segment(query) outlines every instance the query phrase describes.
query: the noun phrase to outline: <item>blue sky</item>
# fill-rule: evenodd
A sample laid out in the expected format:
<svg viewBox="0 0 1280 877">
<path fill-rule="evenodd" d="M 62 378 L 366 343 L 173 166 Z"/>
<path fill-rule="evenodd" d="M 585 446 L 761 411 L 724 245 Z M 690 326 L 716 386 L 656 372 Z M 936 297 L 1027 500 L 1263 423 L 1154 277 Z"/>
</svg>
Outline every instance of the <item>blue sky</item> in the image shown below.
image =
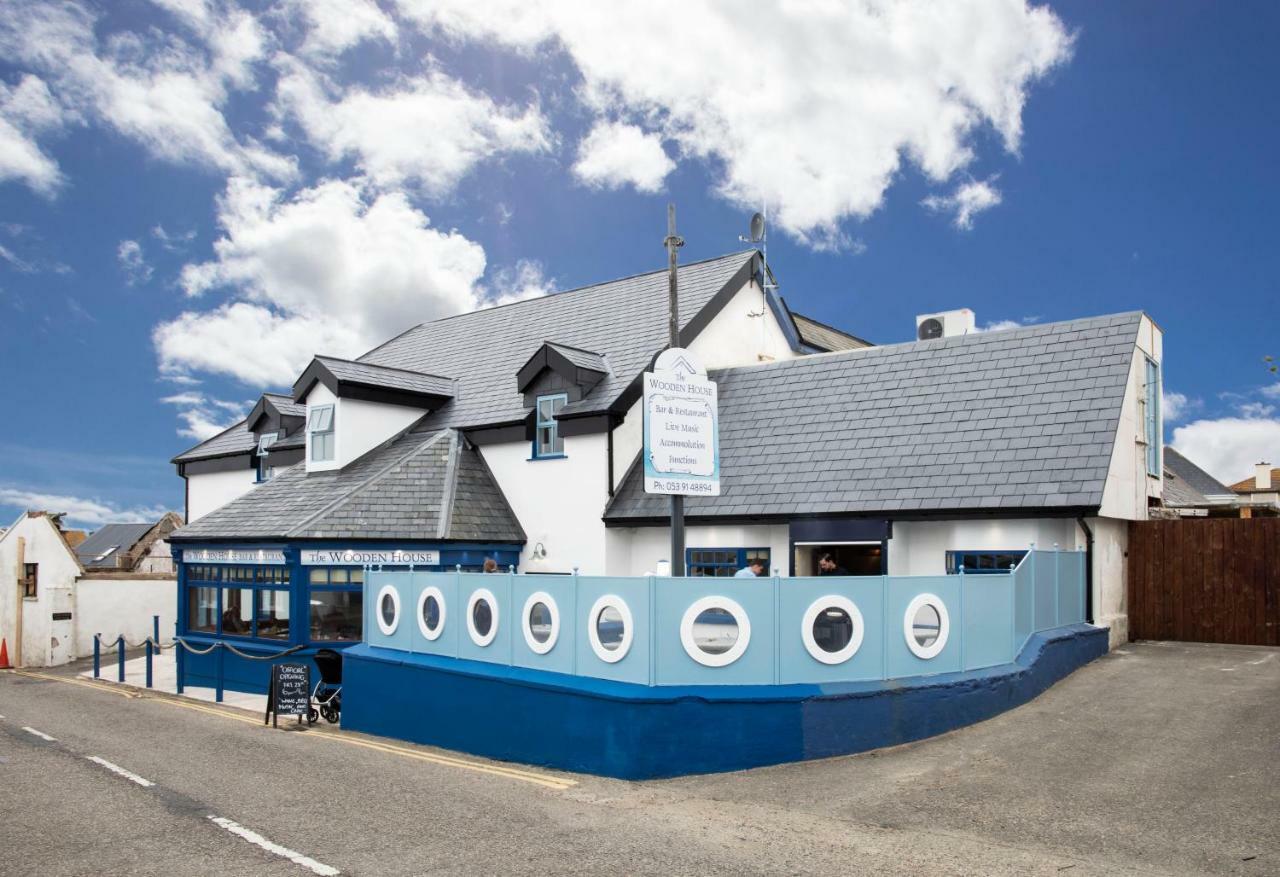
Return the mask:
<svg viewBox="0 0 1280 877">
<path fill-rule="evenodd" d="M 793 308 L 882 344 L 911 338 L 916 313 L 970 306 L 985 327 L 1145 308 L 1165 330 L 1168 437 L 1224 480 L 1244 477 L 1262 456 L 1280 463 L 1280 391 L 1261 358 L 1280 354 L 1275 334 L 1280 266 L 1273 206 L 1280 191 L 1280 116 L 1273 107 L 1280 60 L 1267 42 L 1280 23 L 1275 4 L 947 3 L 945 16 L 905 2 L 867 16 L 817 2 L 785 8 L 674 4 L 681 30 L 668 47 L 661 3 L 603 15 L 590 4 L 486 4 L 433 0 L 242 4 L 212 0 L 52 4 L 0 1 L 0 356 L 6 429 L 0 432 L 0 520 L 29 505 L 67 511 L 84 526 L 182 507 L 182 485 L 167 460 L 246 411 L 262 390 L 284 388 L 314 351 L 351 356 L 422 319 L 661 267 L 666 202 L 677 203 L 686 261 L 734 250 L 754 204 L 770 203 L 770 261 Z"/>
</svg>

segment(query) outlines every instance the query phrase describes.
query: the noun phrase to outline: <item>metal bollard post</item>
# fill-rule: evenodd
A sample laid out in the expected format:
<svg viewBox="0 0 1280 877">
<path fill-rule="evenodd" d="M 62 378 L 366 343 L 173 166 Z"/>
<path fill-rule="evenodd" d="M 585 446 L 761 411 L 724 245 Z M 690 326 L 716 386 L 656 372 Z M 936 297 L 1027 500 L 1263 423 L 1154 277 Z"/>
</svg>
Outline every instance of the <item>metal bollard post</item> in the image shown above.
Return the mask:
<svg viewBox="0 0 1280 877">
<path fill-rule="evenodd" d="M 95 634 L 93 641 L 93 675 L 95 679 L 100 678 L 101 674 L 101 653 L 100 634 Z"/>
<path fill-rule="evenodd" d="M 225 647 L 222 643 L 218 643 L 216 655 L 216 678 L 215 701 L 219 703 L 223 702 L 224 698 L 224 657 Z"/>
<path fill-rule="evenodd" d="M 160 629 L 159 622 L 160 618 L 159 615 L 153 615 L 153 631 L 152 638 L 156 648 L 160 649 L 160 635 L 159 631 Z"/>
<path fill-rule="evenodd" d="M 118 654 L 118 681 L 122 683 L 125 681 L 125 641 L 122 635 L 117 638 Z"/>
<path fill-rule="evenodd" d="M 145 657 L 146 661 L 145 668 L 146 674 L 145 687 L 149 689 L 153 687 L 153 666 L 152 662 L 153 654 L 153 648 L 151 640 L 147 639 L 145 646 Z"/>
<path fill-rule="evenodd" d="M 185 646 L 175 635 L 175 647 L 176 693 L 180 695 L 184 694 L 185 684 L 184 686 Z"/>
</svg>

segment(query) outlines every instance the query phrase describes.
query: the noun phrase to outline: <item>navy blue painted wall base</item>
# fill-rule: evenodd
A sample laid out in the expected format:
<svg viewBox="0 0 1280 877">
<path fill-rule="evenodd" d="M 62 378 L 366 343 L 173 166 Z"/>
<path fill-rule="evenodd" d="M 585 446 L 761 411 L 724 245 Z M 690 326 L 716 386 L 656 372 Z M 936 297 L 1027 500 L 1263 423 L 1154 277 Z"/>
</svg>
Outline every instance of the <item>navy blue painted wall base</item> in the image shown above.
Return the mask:
<svg viewBox="0 0 1280 877">
<path fill-rule="evenodd" d="M 880 682 L 817 685 L 652 687 L 396 651 L 360 644 L 344 652 L 343 728 L 423 743 L 494 758 L 627 779 L 643 779 L 725 771 L 859 752 L 926 738 L 992 717 L 1030 700 L 1067 675 L 1107 652 L 1108 629 L 1079 624 L 1032 635 L 1015 663 L 983 670 Z"/>
</svg>

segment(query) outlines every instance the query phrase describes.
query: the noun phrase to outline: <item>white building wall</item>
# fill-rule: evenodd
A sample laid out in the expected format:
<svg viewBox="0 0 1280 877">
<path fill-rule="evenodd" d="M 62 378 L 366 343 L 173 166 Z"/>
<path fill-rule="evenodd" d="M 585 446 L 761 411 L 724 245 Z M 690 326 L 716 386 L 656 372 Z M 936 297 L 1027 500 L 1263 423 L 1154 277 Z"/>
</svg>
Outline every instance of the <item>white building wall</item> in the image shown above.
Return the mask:
<svg viewBox="0 0 1280 877">
<path fill-rule="evenodd" d="M 1128 521 L 1104 518 L 1091 518 L 1087 520 L 1094 533 L 1093 595 L 1092 599 L 1094 624 L 1109 627 L 1109 648 L 1115 648 L 1128 642 L 1127 592 Z"/>
<path fill-rule="evenodd" d="M 191 523 L 247 493 L 256 486 L 256 472 L 248 468 L 229 471 L 187 475 L 187 522 Z"/>
<path fill-rule="evenodd" d="M 16 661 L 14 650 L 17 614 L 20 600 L 22 616 L 22 666 L 33 667 L 51 666 L 70 659 L 74 648 L 72 626 L 74 622 L 73 587 L 80 569 L 57 528 L 46 516 L 32 517 L 25 515 L 0 539 L 0 635 L 8 642 L 10 658 Z M 37 599 L 20 599 L 18 588 L 18 538 L 25 539 L 24 562 L 39 564 Z M 73 612 L 71 622 L 52 622 L 53 612 Z"/>
<path fill-rule="evenodd" d="M 313 462 L 311 458 L 311 434 L 307 429 L 305 456 L 307 471 L 329 471 L 343 468 L 379 445 L 389 440 L 409 427 L 427 412 L 423 409 L 338 397 L 322 384 L 316 383 L 304 399 L 308 409 L 308 420 L 304 430 L 310 424 L 310 408 L 321 405 L 334 405 L 334 460 L 327 462 Z"/>
<path fill-rule="evenodd" d="M 1145 394 L 1146 369 L 1145 358 L 1149 356 L 1161 365 L 1161 378 L 1163 382 L 1161 330 L 1145 315 L 1141 321 L 1132 359 L 1101 507 L 1101 516 L 1126 520 L 1144 520 L 1148 518 L 1148 497 L 1161 497 L 1163 491 L 1162 474 L 1153 477 L 1147 474 L 1145 432 L 1142 404 Z M 1163 442 L 1163 417 L 1156 431 Z"/>
<path fill-rule="evenodd" d="M 160 616 L 160 642 L 168 643 L 174 636 L 177 606 L 176 579 L 153 577 L 127 579 L 86 577 L 75 583 L 75 657 L 92 656 L 94 633 L 102 634 L 104 645 L 122 634 L 130 645 L 139 643 L 152 634 L 153 616 Z"/>
<path fill-rule="evenodd" d="M 893 536 L 888 545 L 888 571 L 890 575 L 941 575 L 946 573 L 946 552 L 950 550 L 1027 550 L 1033 542 L 1038 549 L 1051 550 L 1056 542 L 1064 550 L 1082 547 L 1085 539 L 1075 519 L 976 519 L 970 520 L 918 521 L 894 521 Z"/>
<path fill-rule="evenodd" d="M 760 525 L 734 525 L 694 526 L 686 527 L 686 548 L 750 548 L 769 547 L 771 554 L 771 574 L 788 575 L 790 567 L 789 526 L 764 524 Z M 618 551 L 616 564 L 611 553 L 608 571 L 610 575 L 646 575 L 656 573 L 659 561 L 670 560 L 670 531 L 664 527 L 618 529 L 609 531 L 612 537 L 627 543 L 628 551 Z"/>
</svg>

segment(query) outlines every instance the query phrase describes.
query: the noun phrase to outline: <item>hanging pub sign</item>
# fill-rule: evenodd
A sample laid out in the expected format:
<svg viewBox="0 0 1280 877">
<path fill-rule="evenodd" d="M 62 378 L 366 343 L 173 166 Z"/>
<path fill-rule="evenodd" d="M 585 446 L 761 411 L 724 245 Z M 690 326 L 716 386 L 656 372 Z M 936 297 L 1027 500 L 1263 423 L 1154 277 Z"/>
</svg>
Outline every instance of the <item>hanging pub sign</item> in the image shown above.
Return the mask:
<svg viewBox="0 0 1280 877">
<path fill-rule="evenodd" d="M 662 353 L 655 363 L 653 371 L 644 374 L 643 440 L 644 484 L 646 493 L 688 496 L 718 496 L 720 492 L 720 459 L 718 443 L 718 401 L 716 384 L 707 379 L 705 370 L 694 356 L 684 349 L 672 348 Z"/>
</svg>

